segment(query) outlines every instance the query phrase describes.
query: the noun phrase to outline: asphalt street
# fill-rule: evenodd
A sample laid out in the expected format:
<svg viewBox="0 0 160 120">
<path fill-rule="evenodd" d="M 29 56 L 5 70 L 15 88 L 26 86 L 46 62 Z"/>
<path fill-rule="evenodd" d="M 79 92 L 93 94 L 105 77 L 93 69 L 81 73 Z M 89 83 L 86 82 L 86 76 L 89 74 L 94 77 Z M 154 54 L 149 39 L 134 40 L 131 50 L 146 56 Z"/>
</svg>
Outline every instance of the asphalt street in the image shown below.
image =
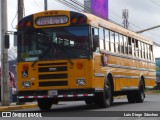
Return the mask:
<svg viewBox="0 0 160 120">
<path fill-rule="evenodd" d="M 34 119 L 41 120 L 51 120 L 49 119 L 56 120 L 79 120 L 83 119 L 90 120 L 160 120 L 160 106 L 159 108 L 160 102 L 160 94 L 153 94 L 151 95 L 146 95 L 145 101 L 142 103 L 128 103 L 127 99 L 125 98 L 123 98 L 115 99 L 115 101 L 111 107 L 107 108 L 99 108 L 98 106 L 94 105 L 86 105 L 84 101 L 80 101 L 76 102 L 72 101 L 73 102 L 61 102 L 57 105 L 53 105 L 51 110 L 49 111 L 40 111 L 40 109 L 38 108 L 27 109 L 21 110 L 16 110 L 19 112 L 27 112 L 42 113 L 42 118 L 29 118 L 30 120 Z M 156 114 L 157 112 L 158 116 L 150 116 L 148 117 L 140 116 L 144 111 L 147 112 Z M 123 113 L 124 117 L 120 116 L 120 117 L 115 114 L 120 113 L 118 112 Z M 127 117 L 128 113 L 134 114 L 134 116 L 128 116 Z M 17 120 L 20 118 L 9 118 L 12 120 Z M 0 118 L 0 120 L 6 120 L 6 118 Z M 76 112 L 77 110 L 80 114 L 77 115 Z M 101 112 L 102 114 L 102 116 L 106 116 L 105 117 L 101 117 Z M 46 116 L 46 115 L 49 117 L 43 117 L 43 115 Z M 23 118 L 23 120 L 24 120 L 28 118 Z M 108 115 L 111 116 L 113 117 L 108 117 Z M 69 115 L 67 114 L 65 113 L 69 113 Z"/>
</svg>

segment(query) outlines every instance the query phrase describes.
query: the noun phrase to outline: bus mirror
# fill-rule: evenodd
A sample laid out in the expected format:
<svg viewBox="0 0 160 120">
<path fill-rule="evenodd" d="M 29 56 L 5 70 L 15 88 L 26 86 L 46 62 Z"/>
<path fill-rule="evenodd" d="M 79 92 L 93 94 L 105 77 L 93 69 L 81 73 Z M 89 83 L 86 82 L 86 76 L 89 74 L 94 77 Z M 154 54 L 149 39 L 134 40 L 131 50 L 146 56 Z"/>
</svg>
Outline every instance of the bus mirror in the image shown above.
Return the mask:
<svg viewBox="0 0 160 120">
<path fill-rule="evenodd" d="M 17 32 L 14 32 L 14 45 L 16 48 L 17 44 Z"/>
<path fill-rule="evenodd" d="M 9 35 L 7 34 L 6 33 L 4 40 L 4 45 L 5 49 L 9 49 L 10 45 Z"/>
</svg>

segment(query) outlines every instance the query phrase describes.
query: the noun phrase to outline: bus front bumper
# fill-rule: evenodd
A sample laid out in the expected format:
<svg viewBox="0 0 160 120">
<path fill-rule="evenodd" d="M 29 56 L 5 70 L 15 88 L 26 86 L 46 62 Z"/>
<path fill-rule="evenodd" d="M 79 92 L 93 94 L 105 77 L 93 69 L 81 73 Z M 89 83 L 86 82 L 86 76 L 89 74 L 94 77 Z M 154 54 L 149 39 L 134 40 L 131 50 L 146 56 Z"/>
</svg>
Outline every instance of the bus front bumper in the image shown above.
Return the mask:
<svg viewBox="0 0 160 120">
<path fill-rule="evenodd" d="M 18 94 L 17 99 L 21 102 L 28 102 L 33 101 L 39 99 L 57 99 L 59 101 L 77 100 L 83 100 L 88 97 L 94 97 L 95 93 L 95 89 L 72 89 L 68 90 L 45 90 L 39 91 L 41 90 L 37 91 L 19 91 Z"/>
</svg>

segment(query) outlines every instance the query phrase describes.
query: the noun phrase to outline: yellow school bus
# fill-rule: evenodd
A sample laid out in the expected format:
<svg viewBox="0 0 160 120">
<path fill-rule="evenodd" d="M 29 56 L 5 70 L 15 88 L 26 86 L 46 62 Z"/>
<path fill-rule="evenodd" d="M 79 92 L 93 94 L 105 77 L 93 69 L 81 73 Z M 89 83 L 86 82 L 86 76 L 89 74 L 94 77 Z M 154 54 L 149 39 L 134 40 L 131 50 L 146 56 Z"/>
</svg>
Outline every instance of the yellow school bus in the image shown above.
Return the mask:
<svg viewBox="0 0 160 120">
<path fill-rule="evenodd" d="M 17 33 L 17 66 L 18 92 L 18 101 L 23 102 L 37 100 L 39 108 L 42 110 L 47 110 L 51 108 L 52 104 L 58 104 L 59 101 L 78 100 L 84 100 L 86 104 L 96 104 L 104 108 L 109 107 L 114 101 L 114 96 L 127 95 L 128 102 L 132 103 L 135 102 L 140 103 L 144 101 L 145 96 L 144 92 L 145 88 L 153 88 L 155 85 L 155 62 L 153 54 L 153 43 L 151 40 L 147 39 L 142 36 L 103 19 L 90 14 L 71 11 L 57 10 L 51 10 L 30 15 L 25 17 L 18 22 Z"/>
</svg>

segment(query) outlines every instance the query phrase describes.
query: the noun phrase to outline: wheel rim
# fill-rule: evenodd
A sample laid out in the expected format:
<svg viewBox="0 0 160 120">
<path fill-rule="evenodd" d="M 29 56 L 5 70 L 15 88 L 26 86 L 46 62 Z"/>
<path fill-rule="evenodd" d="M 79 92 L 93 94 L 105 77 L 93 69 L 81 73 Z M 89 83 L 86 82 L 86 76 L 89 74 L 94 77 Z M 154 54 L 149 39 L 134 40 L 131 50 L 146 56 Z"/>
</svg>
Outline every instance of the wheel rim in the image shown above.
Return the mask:
<svg viewBox="0 0 160 120">
<path fill-rule="evenodd" d="M 141 95 L 142 101 L 144 98 L 144 89 L 142 85 L 141 87 Z"/>
<path fill-rule="evenodd" d="M 111 90 L 109 85 L 105 85 L 105 93 L 106 101 L 107 105 L 110 105 L 111 101 Z"/>
</svg>

